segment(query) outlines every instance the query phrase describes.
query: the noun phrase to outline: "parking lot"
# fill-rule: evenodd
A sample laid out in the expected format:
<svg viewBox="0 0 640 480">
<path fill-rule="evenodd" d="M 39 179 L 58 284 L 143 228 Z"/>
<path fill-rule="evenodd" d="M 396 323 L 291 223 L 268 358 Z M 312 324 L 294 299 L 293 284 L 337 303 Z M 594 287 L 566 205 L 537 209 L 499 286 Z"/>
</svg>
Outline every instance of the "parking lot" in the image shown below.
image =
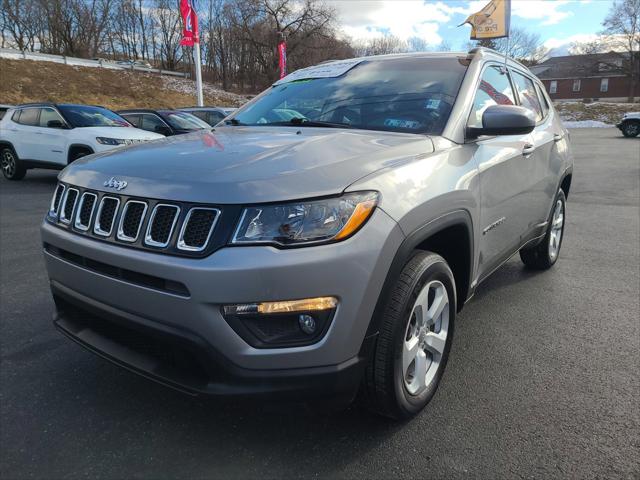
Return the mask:
<svg viewBox="0 0 640 480">
<path fill-rule="evenodd" d="M 56 184 L 56 172 L 31 170 L 23 182 L 0 181 L 1 362 L 0 367 L 0 477 L 5 478 L 281 478 L 285 477 L 398 478 L 640 477 L 640 139 L 624 139 L 617 129 L 572 129 L 576 159 L 563 248 L 558 265 L 546 272 L 527 272 L 516 256 L 484 283 L 459 317 L 450 361 L 438 393 L 422 414 L 408 423 L 395 423 L 353 408 L 341 413 L 309 413 L 301 408 L 195 399 L 157 385 L 114 366 L 80 348 L 55 331 L 51 323 L 53 305 L 48 288 L 38 229 Z"/>
</svg>

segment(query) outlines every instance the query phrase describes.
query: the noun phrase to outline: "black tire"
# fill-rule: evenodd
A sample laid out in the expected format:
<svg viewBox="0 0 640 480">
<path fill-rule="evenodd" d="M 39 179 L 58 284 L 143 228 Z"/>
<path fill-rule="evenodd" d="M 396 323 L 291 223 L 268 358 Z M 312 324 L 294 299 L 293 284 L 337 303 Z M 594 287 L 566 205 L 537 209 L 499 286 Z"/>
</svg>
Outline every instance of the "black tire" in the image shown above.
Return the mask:
<svg viewBox="0 0 640 480">
<path fill-rule="evenodd" d="M 622 132 L 625 137 L 630 138 L 637 137 L 640 133 L 640 121 L 628 121 L 623 124 L 622 128 Z"/>
<path fill-rule="evenodd" d="M 529 268 L 537 270 L 546 270 L 553 266 L 556 262 L 559 256 L 564 236 L 564 230 L 566 222 L 566 199 L 563 190 L 559 190 L 554 200 L 548 222 L 547 229 L 544 239 L 536 246 L 529 248 L 520 250 L 520 256 L 523 263 Z M 555 256 L 551 254 L 550 242 L 552 242 L 552 238 L 554 227 L 554 217 L 558 204 L 560 202 L 562 209 L 562 224 L 559 231 L 560 233 L 559 240 L 556 239 L 557 249 Z"/>
<path fill-rule="evenodd" d="M 3 174 L 6 179 L 14 181 L 21 180 L 25 177 L 27 170 L 22 164 L 12 147 L 8 146 L 3 146 L 0 151 L 0 160 Z"/>
<path fill-rule="evenodd" d="M 435 394 L 447 362 L 453 336 L 456 312 L 455 281 L 449 266 L 441 256 L 430 252 L 418 251 L 408 262 L 397 279 L 383 309 L 380 331 L 363 379 L 361 398 L 367 408 L 378 414 L 396 419 L 406 419 L 414 416 L 422 410 Z M 415 319 L 413 311 L 416 300 L 423 289 L 432 284 L 443 285 L 448 296 L 448 324 L 445 332 L 446 341 L 431 381 L 426 385 L 424 390 L 413 395 L 406 383 L 408 376 L 403 370 L 403 351 L 409 330 Z M 443 318 L 447 311 L 446 306 L 443 310 Z M 432 298 L 430 290 L 426 298 Z M 435 360 L 430 366 L 436 366 Z M 434 329 L 430 333 L 437 333 Z"/>
</svg>

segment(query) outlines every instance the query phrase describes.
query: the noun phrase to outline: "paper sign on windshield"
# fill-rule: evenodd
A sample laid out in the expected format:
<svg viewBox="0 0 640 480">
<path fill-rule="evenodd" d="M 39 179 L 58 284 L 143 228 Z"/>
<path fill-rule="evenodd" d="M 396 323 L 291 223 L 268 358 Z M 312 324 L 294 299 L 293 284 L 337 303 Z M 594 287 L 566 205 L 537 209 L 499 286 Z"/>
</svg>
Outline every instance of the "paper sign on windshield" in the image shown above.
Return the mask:
<svg viewBox="0 0 640 480">
<path fill-rule="evenodd" d="M 328 78 L 338 77 L 342 75 L 358 64 L 362 62 L 362 59 L 350 59 L 348 60 L 338 61 L 297 70 L 278 81 L 273 84 L 277 85 L 303 79 Z"/>
</svg>

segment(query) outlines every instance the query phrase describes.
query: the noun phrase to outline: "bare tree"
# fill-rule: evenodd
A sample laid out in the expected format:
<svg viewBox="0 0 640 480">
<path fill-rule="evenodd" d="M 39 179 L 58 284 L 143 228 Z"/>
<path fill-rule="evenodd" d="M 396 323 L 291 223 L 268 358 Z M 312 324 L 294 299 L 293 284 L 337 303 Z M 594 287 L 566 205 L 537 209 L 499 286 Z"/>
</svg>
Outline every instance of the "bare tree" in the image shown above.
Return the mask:
<svg viewBox="0 0 640 480">
<path fill-rule="evenodd" d="M 364 56 L 381 55 L 406 52 L 411 50 L 410 44 L 396 36 L 390 35 L 383 35 L 364 41 L 362 40 L 353 42 L 352 44 L 355 56 Z M 417 47 L 421 47 L 423 45 L 417 45 Z"/>
<path fill-rule="evenodd" d="M 487 47 L 516 59 L 527 65 L 534 65 L 541 62 L 545 58 L 548 53 L 548 49 L 544 47 L 538 34 L 529 32 L 524 29 L 511 27 L 509 38 L 489 39 L 484 39 L 469 44 L 470 47 L 476 46 Z"/>
<path fill-rule="evenodd" d="M 630 79 L 629 103 L 634 101 L 636 88 L 640 74 L 640 0 L 621 0 L 613 3 L 607 16 L 603 22 L 604 31 L 602 32 L 608 44 L 616 51 L 624 52 L 626 58 L 623 60 L 623 69 Z"/>
</svg>

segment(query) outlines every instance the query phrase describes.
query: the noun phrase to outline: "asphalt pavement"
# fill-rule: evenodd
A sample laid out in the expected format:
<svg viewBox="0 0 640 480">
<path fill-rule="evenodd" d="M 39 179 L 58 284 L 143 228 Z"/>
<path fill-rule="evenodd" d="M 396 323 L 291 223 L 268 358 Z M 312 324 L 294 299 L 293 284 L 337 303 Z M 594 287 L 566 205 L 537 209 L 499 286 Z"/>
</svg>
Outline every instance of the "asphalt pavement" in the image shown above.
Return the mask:
<svg viewBox="0 0 640 480">
<path fill-rule="evenodd" d="M 571 130 L 576 159 L 573 184 L 568 203 L 565 237 L 559 262 L 551 270 L 539 273 L 526 272 L 517 256 L 486 281 L 458 318 L 451 357 L 440 388 L 430 405 L 414 420 L 400 424 L 376 417 L 356 408 L 333 414 L 309 412 L 294 406 L 277 408 L 258 402 L 224 402 L 195 399 L 147 381 L 90 354 L 55 331 L 50 321 L 53 307 L 45 273 L 38 228 L 54 189 L 57 172 L 31 170 L 23 182 L 0 181 L 0 478 L 62 478 L 270 478 L 299 477 L 382 478 L 640 478 L 640 139 L 624 139 L 616 129 Z"/>
</svg>

